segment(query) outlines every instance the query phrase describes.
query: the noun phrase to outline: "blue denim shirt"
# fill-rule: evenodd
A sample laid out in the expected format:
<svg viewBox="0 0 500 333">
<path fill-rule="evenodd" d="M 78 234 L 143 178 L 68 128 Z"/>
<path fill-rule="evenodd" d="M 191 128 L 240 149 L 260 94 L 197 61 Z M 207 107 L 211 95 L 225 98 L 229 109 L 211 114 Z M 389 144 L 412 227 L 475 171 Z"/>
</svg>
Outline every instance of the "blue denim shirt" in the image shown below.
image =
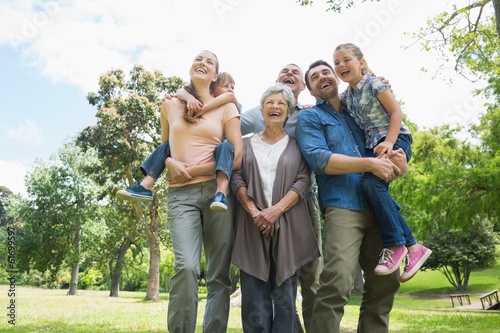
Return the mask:
<svg viewBox="0 0 500 333">
<path fill-rule="evenodd" d="M 362 173 L 354 173 L 343 175 L 326 175 L 324 170 L 332 154 L 336 153 L 356 157 L 364 157 L 365 153 L 364 134 L 348 111 L 342 106 L 342 112 L 338 113 L 330 103 L 319 99 L 311 109 L 300 111 L 296 129 L 296 137 L 304 157 L 310 167 L 315 174 L 318 187 L 318 198 L 322 213 L 326 207 L 334 207 L 355 210 L 361 210 L 369 208 L 364 198 L 362 183 Z"/>
</svg>

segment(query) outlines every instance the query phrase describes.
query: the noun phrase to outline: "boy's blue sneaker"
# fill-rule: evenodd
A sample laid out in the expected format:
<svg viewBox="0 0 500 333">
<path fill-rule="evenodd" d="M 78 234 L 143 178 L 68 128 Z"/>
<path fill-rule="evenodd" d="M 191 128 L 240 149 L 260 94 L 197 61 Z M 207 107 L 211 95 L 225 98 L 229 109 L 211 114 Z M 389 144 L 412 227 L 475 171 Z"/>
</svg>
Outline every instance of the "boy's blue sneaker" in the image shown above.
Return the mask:
<svg viewBox="0 0 500 333">
<path fill-rule="evenodd" d="M 116 194 L 116 196 L 120 199 L 124 200 L 128 200 L 142 202 L 151 202 L 153 199 L 153 195 L 151 190 L 148 190 L 143 187 L 138 181 L 137 183 L 129 187 L 125 190 L 118 190 Z"/>
<path fill-rule="evenodd" d="M 227 200 L 224 194 L 220 192 L 217 192 L 213 199 L 212 204 L 211 202 L 210 208 L 211 210 L 223 212 L 227 210 Z"/>
</svg>

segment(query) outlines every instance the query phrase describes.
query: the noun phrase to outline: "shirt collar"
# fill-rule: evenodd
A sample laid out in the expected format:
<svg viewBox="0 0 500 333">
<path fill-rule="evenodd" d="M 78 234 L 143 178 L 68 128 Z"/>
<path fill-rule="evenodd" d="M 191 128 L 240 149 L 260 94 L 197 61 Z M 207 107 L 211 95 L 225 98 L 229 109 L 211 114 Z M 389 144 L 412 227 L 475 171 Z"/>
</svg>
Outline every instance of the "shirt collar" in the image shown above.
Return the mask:
<svg viewBox="0 0 500 333">
<path fill-rule="evenodd" d="M 356 84 L 355 89 L 357 90 L 361 90 L 366 83 L 366 82 L 371 75 L 372 74 L 366 73 L 368 74 L 364 74 L 361 80 Z"/>
<path fill-rule="evenodd" d="M 330 111 L 329 109 L 333 110 L 330 112 L 337 111 L 333 105 L 327 101 L 326 100 L 318 99 L 317 98 L 315 106 L 319 107 L 320 109 L 323 104 L 326 108 L 328 109 L 324 111 Z M 341 103 L 341 112 L 335 112 L 339 114 L 343 113 L 347 113 L 349 112 L 347 108 L 344 103 Z"/>
</svg>

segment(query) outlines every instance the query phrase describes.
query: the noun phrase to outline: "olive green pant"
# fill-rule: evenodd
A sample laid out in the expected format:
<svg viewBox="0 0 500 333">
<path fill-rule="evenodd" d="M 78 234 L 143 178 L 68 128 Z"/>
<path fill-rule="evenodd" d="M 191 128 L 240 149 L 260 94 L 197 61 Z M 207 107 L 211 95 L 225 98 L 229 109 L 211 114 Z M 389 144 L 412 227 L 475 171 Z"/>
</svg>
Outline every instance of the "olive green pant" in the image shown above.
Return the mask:
<svg viewBox="0 0 500 333">
<path fill-rule="evenodd" d="M 359 333 L 388 333 L 389 317 L 393 304 L 395 294 L 399 288 L 399 270 L 388 276 L 376 276 L 373 271 L 377 264 L 382 246 L 380 233 L 369 210 L 358 211 L 329 207 L 325 210 L 325 233 L 323 258 L 324 268 L 320 278 L 320 286 L 317 292 L 311 320 L 311 332 L 320 333 L 335 333 L 340 332 L 340 325 L 344 312 L 344 307 L 348 302 L 355 278 L 358 261 L 363 270 L 365 279 L 357 331 Z"/>
<path fill-rule="evenodd" d="M 168 309 L 168 329 L 170 333 L 194 333 L 196 328 L 198 299 L 198 280 L 200 276 L 200 260 L 203 246 L 207 267 L 205 274 L 207 289 L 207 296 L 203 326 L 203 332 L 218 333 L 226 333 L 229 312 L 231 282 L 230 277 L 230 269 L 233 235 L 233 224 L 234 196 L 228 195 L 228 210 L 224 212 L 218 212 L 210 210 L 210 205 L 216 190 L 216 180 L 179 187 L 171 187 L 167 198 L 168 224 L 174 252 L 174 274 L 171 279 L 171 286 Z"/>
</svg>

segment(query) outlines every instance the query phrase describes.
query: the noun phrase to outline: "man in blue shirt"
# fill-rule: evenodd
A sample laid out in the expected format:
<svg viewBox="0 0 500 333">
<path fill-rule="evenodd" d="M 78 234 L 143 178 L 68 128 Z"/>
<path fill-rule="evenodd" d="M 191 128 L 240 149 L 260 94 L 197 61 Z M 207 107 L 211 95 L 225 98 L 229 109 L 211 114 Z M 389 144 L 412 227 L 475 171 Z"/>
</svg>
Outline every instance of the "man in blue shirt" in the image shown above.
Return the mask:
<svg viewBox="0 0 500 333">
<path fill-rule="evenodd" d="M 358 262 L 365 273 L 364 291 L 359 314 L 358 333 L 379 333 L 388 332 L 389 317 L 393 304 L 395 294 L 399 288 L 399 270 L 388 276 L 375 276 L 373 271 L 378 262 L 378 256 L 382 248 L 380 233 L 374 221 L 372 213 L 364 199 L 362 185 L 362 173 L 371 172 L 380 178 L 389 182 L 407 171 L 406 159 L 402 151 L 392 152 L 388 159 L 365 158 L 364 134 L 342 104 L 338 92 L 338 80 L 333 69 L 327 62 L 320 60 L 311 64 L 305 75 L 306 85 L 317 101 L 316 105 L 309 110 L 304 110 L 299 114 L 296 130 L 296 137 L 304 157 L 316 176 L 320 208 L 325 220 L 323 263 L 324 267 L 320 277 L 320 287 L 316 294 L 311 323 L 311 332 L 320 333 L 334 333 L 340 331 L 340 323 L 353 286 Z"/>
</svg>

